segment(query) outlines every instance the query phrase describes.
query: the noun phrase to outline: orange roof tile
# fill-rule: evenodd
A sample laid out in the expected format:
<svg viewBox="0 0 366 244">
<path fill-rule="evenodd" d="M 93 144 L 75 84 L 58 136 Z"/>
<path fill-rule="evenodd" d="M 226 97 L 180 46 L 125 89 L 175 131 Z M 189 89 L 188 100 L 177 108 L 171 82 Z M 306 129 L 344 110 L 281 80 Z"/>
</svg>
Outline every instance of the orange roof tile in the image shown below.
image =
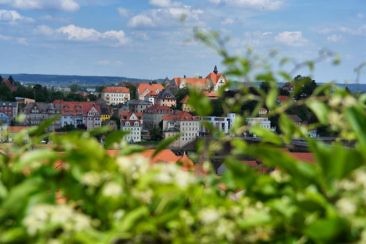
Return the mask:
<svg viewBox="0 0 366 244">
<path fill-rule="evenodd" d="M 222 75 L 223 74 L 219 73 L 212 72 L 208 74 L 206 78 L 209 79 L 216 84 Z"/>
<path fill-rule="evenodd" d="M 183 167 L 185 169 L 189 170 L 193 169 L 195 164 L 193 162 L 186 154 L 182 156 L 177 156 L 173 151 L 169 149 L 165 149 L 161 151 L 156 155 L 153 158 L 153 155 L 155 151 L 155 149 L 148 149 L 140 153 L 143 157 L 148 158 L 152 164 L 159 163 L 180 163 Z M 115 157 L 119 155 L 120 150 L 107 150 L 107 154 L 112 157 Z"/>
<path fill-rule="evenodd" d="M 183 168 L 187 170 L 191 170 L 194 169 L 195 164 L 193 162 L 187 155 L 188 154 L 185 154 L 179 158 L 178 161 L 178 162 L 182 164 Z"/>
<path fill-rule="evenodd" d="M 157 95 L 164 89 L 163 85 L 159 83 L 155 84 L 144 83 L 140 83 L 137 88 L 137 91 L 139 95 L 140 95 L 144 94 L 146 91 L 150 91 L 145 95 L 149 94 L 150 95 Z"/>
<path fill-rule="evenodd" d="M 168 121 L 189 121 L 198 120 L 200 119 L 196 116 L 194 116 L 187 112 L 181 111 L 177 111 L 173 114 L 170 114 L 163 116 L 163 120 Z"/>
<path fill-rule="evenodd" d="M 172 152 L 174 151 L 167 149 L 165 149 L 161 151 L 156 155 L 153 158 L 153 155 L 155 151 L 155 149 L 149 149 L 143 152 L 142 151 L 142 155 L 147 158 L 151 159 L 151 162 L 154 163 L 176 163 L 179 159 L 179 157 Z"/>
<path fill-rule="evenodd" d="M 209 82 L 210 81 L 206 78 L 196 78 L 198 77 L 184 78 L 177 77 L 173 79 L 178 87 L 184 82 L 187 86 L 191 86 L 196 87 L 205 88 L 205 87 Z"/>
<path fill-rule="evenodd" d="M 129 88 L 125 87 L 105 87 L 102 92 L 103 93 L 130 93 L 130 92 Z"/>
</svg>

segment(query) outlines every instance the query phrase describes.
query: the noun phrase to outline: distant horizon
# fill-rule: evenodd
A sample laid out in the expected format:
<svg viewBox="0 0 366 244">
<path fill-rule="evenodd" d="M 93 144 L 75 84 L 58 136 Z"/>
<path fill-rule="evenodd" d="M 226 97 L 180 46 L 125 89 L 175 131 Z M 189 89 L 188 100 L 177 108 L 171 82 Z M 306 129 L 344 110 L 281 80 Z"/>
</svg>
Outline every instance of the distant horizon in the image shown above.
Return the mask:
<svg viewBox="0 0 366 244">
<path fill-rule="evenodd" d="M 1 77 L 8 76 L 22 76 L 20 75 L 29 76 L 51 76 L 66 77 L 70 77 L 91 78 L 99 78 L 126 79 L 128 83 L 129 81 L 127 80 L 136 80 L 136 82 L 142 82 L 147 81 L 145 82 L 161 81 L 166 79 L 167 78 L 171 80 L 172 79 L 178 76 L 161 78 L 153 79 L 149 79 L 137 77 L 116 76 L 110 75 L 86 75 L 64 74 L 42 74 L 36 73 L 38 74 L 24 73 L 16 73 L 12 74 L 6 73 L 0 73 Z M 318 81 L 314 79 L 317 84 L 321 84 L 332 83 L 339 85 L 345 85 L 343 86 L 352 85 L 365 85 L 365 91 L 366 89 L 366 83 L 348 82 L 344 82 L 330 81 L 326 82 Z M 24 81 L 27 82 L 38 82 L 43 83 L 45 82 L 35 81 Z M 277 83 L 280 84 L 286 83 L 285 81 L 281 81 Z M 111 81 L 110 85 L 111 84 L 119 81 Z M 258 81 L 253 81 L 253 83 L 261 83 Z M 186 76 L 189 77 L 199 77 L 197 76 Z M 301 76 L 305 76 L 307 75 L 303 75 Z M 241 83 L 245 83 L 244 81 Z M 72 83 L 72 81 L 69 82 Z"/>
</svg>

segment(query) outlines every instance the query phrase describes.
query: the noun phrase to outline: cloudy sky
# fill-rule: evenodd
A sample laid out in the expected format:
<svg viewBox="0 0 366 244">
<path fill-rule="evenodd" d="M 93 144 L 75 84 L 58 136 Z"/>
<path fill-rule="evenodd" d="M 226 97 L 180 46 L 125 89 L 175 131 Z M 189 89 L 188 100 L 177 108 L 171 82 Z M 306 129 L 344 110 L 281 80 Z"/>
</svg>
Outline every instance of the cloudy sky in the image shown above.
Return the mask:
<svg viewBox="0 0 366 244">
<path fill-rule="evenodd" d="M 354 68 L 366 60 L 366 2 L 362 0 L 201 0 L 41 0 L 0 0 L 0 73 L 78 74 L 83 75 L 112 75 L 153 79 L 186 75 L 191 76 L 208 74 L 216 63 L 221 68 L 221 59 L 211 50 L 192 39 L 193 27 L 199 27 L 206 30 L 217 30 L 230 39 L 227 45 L 231 52 L 239 53 L 250 47 L 262 54 L 275 49 L 298 60 L 316 57 L 323 47 L 338 52 L 343 62 L 336 69 L 326 62 L 318 66 L 314 75 L 317 81 L 337 80 L 341 82 L 355 80 Z"/>
</svg>

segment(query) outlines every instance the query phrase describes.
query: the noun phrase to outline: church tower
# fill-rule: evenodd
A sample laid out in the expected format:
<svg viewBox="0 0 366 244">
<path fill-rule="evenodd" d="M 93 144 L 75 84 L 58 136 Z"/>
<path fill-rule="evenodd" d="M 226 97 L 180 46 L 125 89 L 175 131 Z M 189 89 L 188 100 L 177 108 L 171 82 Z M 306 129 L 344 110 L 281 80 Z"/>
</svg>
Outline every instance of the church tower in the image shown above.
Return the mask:
<svg viewBox="0 0 366 244">
<path fill-rule="evenodd" d="M 213 71 L 213 73 L 218 74 L 218 70 L 216 64 Z"/>
</svg>

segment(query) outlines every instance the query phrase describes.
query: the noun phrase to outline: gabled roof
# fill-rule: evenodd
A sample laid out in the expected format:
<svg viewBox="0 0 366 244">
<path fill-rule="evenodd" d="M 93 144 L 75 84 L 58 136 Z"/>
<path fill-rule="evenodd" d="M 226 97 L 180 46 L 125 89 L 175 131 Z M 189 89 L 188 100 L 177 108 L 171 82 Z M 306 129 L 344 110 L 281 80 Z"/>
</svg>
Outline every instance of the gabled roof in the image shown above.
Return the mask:
<svg viewBox="0 0 366 244">
<path fill-rule="evenodd" d="M 114 87 L 110 86 L 112 87 L 105 87 L 102 92 L 103 93 L 130 93 L 130 92 L 129 88 L 125 87 Z"/>
<path fill-rule="evenodd" d="M 61 114 L 64 115 L 80 115 L 87 116 L 91 109 L 95 108 L 98 113 L 101 113 L 100 105 L 94 102 L 81 102 L 67 101 L 57 100 L 53 102 L 55 103 L 53 104 L 59 104 L 61 107 Z"/>
<path fill-rule="evenodd" d="M 39 113 L 43 113 L 46 114 L 51 112 L 53 113 L 60 112 L 60 107 L 62 107 L 58 104 L 41 102 L 33 102 L 35 103 L 30 103 L 26 105 L 24 109 L 24 113 L 29 114 L 30 114 L 32 110 L 36 107 L 38 109 Z"/>
<path fill-rule="evenodd" d="M 132 115 L 134 115 L 139 119 L 137 120 L 141 120 L 142 118 L 143 113 L 139 112 L 134 112 L 124 111 L 120 113 L 120 119 L 123 120 L 133 120 L 131 119 Z M 127 119 L 124 119 L 125 118 Z"/>
<path fill-rule="evenodd" d="M 137 88 L 137 91 L 139 95 L 144 95 L 142 94 L 146 93 L 145 95 L 149 94 L 150 95 L 158 95 L 164 88 L 162 84 L 158 83 L 154 84 L 144 83 L 140 83 Z"/>
<path fill-rule="evenodd" d="M 217 84 L 217 83 L 221 77 L 222 76 L 224 76 L 220 73 L 210 72 L 212 73 L 210 73 L 205 77 L 210 80 L 215 84 Z"/>
</svg>

